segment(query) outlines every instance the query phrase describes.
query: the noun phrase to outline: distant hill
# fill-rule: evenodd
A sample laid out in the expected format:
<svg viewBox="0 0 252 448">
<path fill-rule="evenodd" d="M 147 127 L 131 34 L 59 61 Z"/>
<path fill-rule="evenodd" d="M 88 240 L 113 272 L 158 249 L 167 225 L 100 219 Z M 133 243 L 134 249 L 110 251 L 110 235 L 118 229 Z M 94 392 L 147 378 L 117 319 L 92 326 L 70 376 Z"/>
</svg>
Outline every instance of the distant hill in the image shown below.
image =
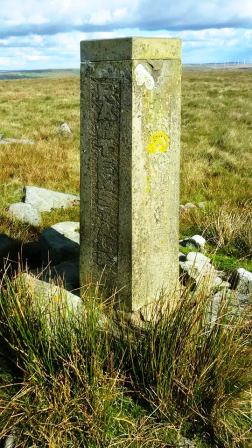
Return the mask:
<svg viewBox="0 0 252 448">
<path fill-rule="evenodd" d="M 0 80 L 10 80 L 19 79 L 40 78 L 53 78 L 62 77 L 75 76 L 79 76 L 79 69 L 48 69 L 46 70 L 32 70 L 12 71 L 0 70 Z"/>
<path fill-rule="evenodd" d="M 79 76 L 80 74 L 79 69 L 47 69 L 43 70 L 28 70 L 14 71 L 0 70 L 0 80 L 9 80 L 37 78 L 59 78 L 73 76 Z M 199 71 L 203 70 L 220 69 L 252 69 L 252 63 L 248 64 L 226 63 L 215 63 L 217 64 L 210 63 L 212 64 L 183 64 L 183 70 L 195 70 Z"/>
</svg>

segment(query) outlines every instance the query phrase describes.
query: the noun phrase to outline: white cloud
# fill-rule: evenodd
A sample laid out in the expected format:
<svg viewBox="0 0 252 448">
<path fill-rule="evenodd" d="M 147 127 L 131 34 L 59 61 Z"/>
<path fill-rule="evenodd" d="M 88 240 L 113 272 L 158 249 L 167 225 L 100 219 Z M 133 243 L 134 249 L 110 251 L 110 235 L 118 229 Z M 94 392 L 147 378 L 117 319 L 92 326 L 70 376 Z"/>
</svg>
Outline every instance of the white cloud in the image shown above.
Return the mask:
<svg viewBox="0 0 252 448">
<path fill-rule="evenodd" d="M 131 35 L 168 36 L 177 36 L 183 39 L 183 57 L 185 62 L 208 62 L 212 59 L 231 59 L 240 54 L 242 58 L 252 56 L 252 0 L 178 0 L 173 3 L 167 0 L 23 0 L 0 0 L 1 4 L 0 25 L 0 69 L 13 66 L 33 68 L 64 66 L 68 67 L 73 66 L 77 67 L 79 63 L 79 42 L 84 39 L 122 37 Z"/>
<path fill-rule="evenodd" d="M 0 35 L 6 34 L 25 34 L 33 28 L 34 33 L 42 34 L 47 33 L 54 34 L 68 30 L 91 31 L 91 26 L 95 32 L 95 25 L 105 29 L 108 25 L 111 30 L 128 27 L 150 30 L 167 29 L 172 29 L 176 30 L 233 27 L 251 28 L 252 24 L 252 0 L 214 0 L 210 1 L 196 0 L 178 0 L 172 3 L 165 0 L 110 0 L 106 2 L 102 0 L 23 0 L 1 0 Z"/>
<path fill-rule="evenodd" d="M 49 56 L 42 54 L 38 54 L 40 53 L 37 52 L 33 53 L 26 55 L 26 61 L 29 62 L 35 62 L 48 61 L 50 59 Z"/>
</svg>

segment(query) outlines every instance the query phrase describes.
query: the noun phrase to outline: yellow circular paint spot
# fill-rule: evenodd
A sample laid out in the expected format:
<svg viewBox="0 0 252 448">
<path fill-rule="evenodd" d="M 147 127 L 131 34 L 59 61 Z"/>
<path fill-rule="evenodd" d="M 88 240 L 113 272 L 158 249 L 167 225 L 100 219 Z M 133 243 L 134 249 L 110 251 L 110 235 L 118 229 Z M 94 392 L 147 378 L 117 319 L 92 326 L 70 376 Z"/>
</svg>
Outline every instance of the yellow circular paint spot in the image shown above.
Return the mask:
<svg viewBox="0 0 252 448">
<path fill-rule="evenodd" d="M 158 152 L 164 153 L 165 152 L 169 149 L 169 137 L 166 132 L 162 131 L 158 131 L 156 132 L 155 132 L 151 135 L 150 142 L 147 147 L 147 151 L 151 154 L 154 154 Z"/>
</svg>

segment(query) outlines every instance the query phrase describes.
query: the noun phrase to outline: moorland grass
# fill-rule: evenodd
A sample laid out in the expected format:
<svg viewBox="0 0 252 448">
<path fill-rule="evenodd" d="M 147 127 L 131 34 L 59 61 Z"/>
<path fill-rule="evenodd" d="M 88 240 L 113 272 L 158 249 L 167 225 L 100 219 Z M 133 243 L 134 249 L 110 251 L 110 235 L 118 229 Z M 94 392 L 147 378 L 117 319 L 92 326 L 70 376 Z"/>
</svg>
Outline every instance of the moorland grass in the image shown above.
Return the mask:
<svg viewBox="0 0 252 448">
<path fill-rule="evenodd" d="M 197 447 L 249 448 L 251 440 L 251 365 L 252 361 L 250 311 L 239 314 L 231 307 L 224 295 L 216 320 L 210 318 L 210 299 L 204 287 L 198 294 L 186 290 L 175 306 L 160 306 L 159 318 L 140 328 L 133 325 L 125 325 L 125 320 L 115 316 L 112 308 L 104 303 L 98 289 L 87 289 L 82 297 L 85 308 L 77 314 L 72 313 L 63 306 L 63 298 L 56 296 L 45 308 L 40 306 L 38 300 L 21 282 L 15 284 L 7 282 L 0 296 L 0 331 L 7 352 L 19 370 L 18 384 L 3 385 L 0 391 L 0 438 L 10 433 L 15 434 L 17 446 L 49 447 L 110 448 L 114 447 L 151 448 L 172 447 L 182 433 L 194 440 Z"/>
<path fill-rule="evenodd" d="M 181 203 L 192 202 L 206 202 L 206 209 L 200 212 L 192 210 L 182 214 L 180 222 L 181 236 L 187 236 L 192 233 L 203 233 L 210 241 L 210 252 L 218 252 L 219 258 L 229 256 L 247 262 L 251 256 L 251 227 L 252 147 L 252 70 L 226 70 L 196 71 L 184 70 L 182 80 L 182 123 L 181 146 Z M 71 193 L 79 194 L 79 79 L 75 77 L 54 79 L 40 79 L 0 81 L 0 132 L 6 135 L 33 139 L 36 143 L 33 147 L 22 145 L 1 146 L 0 157 L 0 232 L 8 232 L 8 220 L 4 212 L 9 203 L 21 200 L 23 185 L 35 185 Z M 57 134 L 57 126 L 64 121 L 68 122 L 73 131 L 73 139 L 67 139 Z M 51 218 L 45 215 L 44 226 L 55 223 L 55 218 L 65 220 L 67 214 L 58 212 Z M 29 228 L 24 228 L 24 239 L 29 238 Z M 73 214 L 78 218 L 78 210 Z"/>
<path fill-rule="evenodd" d="M 110 333 L 115 323 L 110 310 L 106 309 L 108 325 L 103 331 L 97 323 L 99 295 L 93 296 L 87 291 L 83 298 L 87 311 L 84 318 L 68 319 L 54 308 L 52 318 L 57 317 L 57 325 L 48 327 L 48 315 L 34 310 L 34 299 L 26 289 L 9 284 L 7 279 L 1 289 L 0 302 L 0 329 L 7 353 L 11 358 L 11 383 L 9 388 L 7 377 L 0 374 L 0 431 L 1 437 L 13 431 L 21 446 L 59 448 L 82 446 L 86 448 L 103 447 L 159 448 L 172 446 L 179 432 L 196 439 L 198 447 L 210 446 L 230 448 L 251 447 L 251 329 L 248 325 L 251 315 L 249 309 L 240 316 L 230 311 L 224 298 L 218 320 L 209 324 L 209 298 L 206 292 L 196 295 L 186 291 L 174 309 L 167 309 L 160 320 L 141 330 L 117 322 L 117 331 Z M 218 268 L 229 270 L 239 266 L 251 267 L 251 203 L 249 197 L 251 186 L 252 112 L 251 71 L 183 71 L 181 190 L 181 202 L 206 202 L 205 209 L 193 209 L 181 215 L 180 223 L 181 237 L 201 232 L 208 240 L 207 250 Z M 73 77 L 61 79 L 0 81 L 0 112 L 1 132 L 8 136 L 31 138 L 37 143 L 33 146 L 17 145 L 0 145 L 0 231 L 22 241 L 35 240 L 43 227 L 62 220 L 78 220 L 78 209 L 43 214 L 43 225 L 38 230 L 18 223 L 8 216 L 6 210 L 9 203 L 21 200 L 24 185 L 33 185 L 79 194 L 79 80 Z M 57 134 L 57 126 L 67 120 L 73 131 L 73 137 L 69 139 Z"/>
</svg>

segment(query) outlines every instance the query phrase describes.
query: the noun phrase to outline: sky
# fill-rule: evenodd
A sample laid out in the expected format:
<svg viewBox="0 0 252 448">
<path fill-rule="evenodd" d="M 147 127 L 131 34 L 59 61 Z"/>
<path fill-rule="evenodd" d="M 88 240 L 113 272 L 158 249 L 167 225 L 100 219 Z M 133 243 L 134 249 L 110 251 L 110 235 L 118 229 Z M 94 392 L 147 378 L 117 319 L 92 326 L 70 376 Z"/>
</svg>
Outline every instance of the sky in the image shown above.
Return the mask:
<svg viewBox="0 0 252 448">
<path fill-rule="evenodd" d="M 233 61 L 252 62 L 252 0 L 104 0 L 0 0 L 0 70 L 44 69 L 49 68 L 77 68 L 79 64 L 79 44 L 81 40 L 112 38 L 130 36 L 161 37 L 180 37 L 183 42 L 182 63 L 212 63 Z"/>
</svg>

